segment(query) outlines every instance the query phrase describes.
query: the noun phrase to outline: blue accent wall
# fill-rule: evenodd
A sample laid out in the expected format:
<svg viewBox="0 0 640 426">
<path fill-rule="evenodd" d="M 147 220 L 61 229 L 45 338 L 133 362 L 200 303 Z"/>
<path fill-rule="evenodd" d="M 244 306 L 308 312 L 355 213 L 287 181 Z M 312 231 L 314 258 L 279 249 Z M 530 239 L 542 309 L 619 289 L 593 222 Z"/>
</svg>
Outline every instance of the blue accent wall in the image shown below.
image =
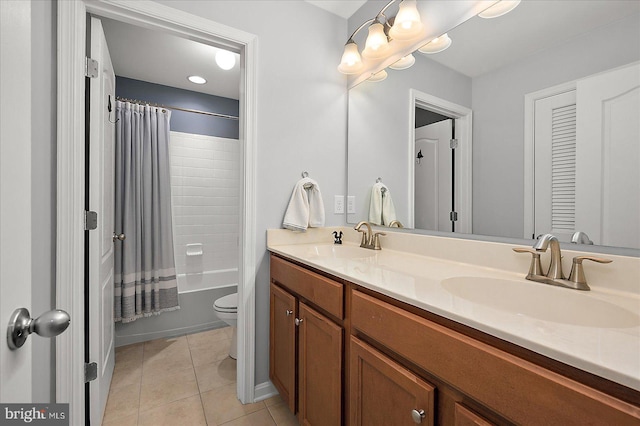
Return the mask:
<svg viewBox="0 0 640 426">
<path fill-rule="evenodd" d="M 154 103 L 236 116 L 239 114 L 239 100 L 230 99 L 147 82 L 116 76 L 116 95 L 121 97 Z M 170 126 L 171 130 L 180 132 L 236 139 L 239 139 L 239 121 L 235 120 L 176 110 L 172 110 Z"/>
</svg>

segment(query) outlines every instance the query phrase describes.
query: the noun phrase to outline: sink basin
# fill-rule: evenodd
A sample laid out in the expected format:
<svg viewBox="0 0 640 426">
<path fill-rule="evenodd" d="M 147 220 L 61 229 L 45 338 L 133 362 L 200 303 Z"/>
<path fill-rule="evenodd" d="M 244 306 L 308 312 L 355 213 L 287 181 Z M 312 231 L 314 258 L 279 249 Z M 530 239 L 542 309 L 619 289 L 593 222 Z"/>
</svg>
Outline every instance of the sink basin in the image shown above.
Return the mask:
<svg viewBox="0 0 640 426">
<path fill-rule="evenodd" d="M 314 245 L 316 246 L 309 247 L 307 252 L 305 252 L 305 256 L 311 258 L 327 258 L 350 259 L 359 259 L 371 257 L 375 256 L 375 251 L 359 247 L 343 245 Z"/>
<path fill-rule="evenodd" d="M 640 324 L 640 317 L 635 313 L 609 302 L 595 298 L 587 292 L 561 288 L 543 284 L 512 280 L 483 277 L 454 277 L 442 281 L 441 285 L 448 292 L 457 297 L 491 308 L 552 322 L 589 327 L 612 328 L 625 328 L 634 327 Z"/>
</svg>

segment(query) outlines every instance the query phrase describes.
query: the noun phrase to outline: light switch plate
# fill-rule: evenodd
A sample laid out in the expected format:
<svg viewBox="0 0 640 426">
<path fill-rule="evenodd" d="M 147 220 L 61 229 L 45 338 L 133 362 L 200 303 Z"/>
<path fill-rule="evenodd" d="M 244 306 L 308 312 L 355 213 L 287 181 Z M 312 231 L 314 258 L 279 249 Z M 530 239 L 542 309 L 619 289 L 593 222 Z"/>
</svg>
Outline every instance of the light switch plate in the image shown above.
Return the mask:
<svg viewBox="0 0 640 426">
<path fill-rule="evenodd" d="M 350 214 L 354 214 L 356 213 L 355 204 L 355 196 L 347 196 L 347 213 Z"/>
<path fill-rule="evenodd" d="M 337 214 L 344 214 L 344 196 L 342 195 L 335 195 L 334 198 L 334 213 Z"/>
</svg>

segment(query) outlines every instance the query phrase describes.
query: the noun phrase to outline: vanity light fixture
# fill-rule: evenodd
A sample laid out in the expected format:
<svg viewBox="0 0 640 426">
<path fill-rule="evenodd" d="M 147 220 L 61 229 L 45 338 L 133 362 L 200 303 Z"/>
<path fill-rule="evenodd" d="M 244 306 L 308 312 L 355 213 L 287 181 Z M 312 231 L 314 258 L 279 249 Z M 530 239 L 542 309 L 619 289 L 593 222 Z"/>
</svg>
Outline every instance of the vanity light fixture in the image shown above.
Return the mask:
<svg viewBox="0 0 640 426">
<path fill-rule="evenodd" d="M 388 75 L 388 73 L 384 69 L 370 76 L 367 80 L 367 81 L 372 82 L 378 82 L 382 81 L 386 79 Z"/>
<path fill-rule="evenodd" d="M 419 52 L 427 54 L 432 54 L 441 52 L 447 49 L 452 43 L 451 39 L 446 33 L 436 38 L 425 45 L 418 49 Z"/>
<path fill-rule="evenodd" d="M 395 17 L 387 17 L 384 12 L 398 0 L 390 0 L 374 18 L 366 21 L 351 34 L 347 41 L 338 70 L 344 74 L 356 74 L 362 71 L 364 67 L 357 45 L 353 38 L 361 29 L 368 25 L 368 34 L 362 56 L 368 59 L 377 59 L 384 58 L 391 54 L 393 50 L 388 42 L 395 38 L 399 40 L 409 40 L 421 35 L 424 27 L 420 19 L 415 0 L 400 0 L 399 11 Z M 414 63 L 409 59 L 403 58 L 395 64 L 406 66 L 397 69 L 406 69 Z"/>
<path fill-rule="evenodd" d="M 401 70 L 406 69 L 412 66 L 415 62 L 415 58 L 413 54 L 409 54 L 389 66 L 389 68 L 396 70 Z"/>
<path fill-rule="evenodd" d="M 188 78 L 189 81 L 195 84 L 204 84 L 208 81 L 207 80 L 200 76 L 194 75 L 190 76 Z"/>
<path fill-rule="evenodd" d="M 499 17 L 509 12 L 519 5 L 518 4 L 522 1 L 521 0 L 502 0 L 487 9 L 477 15 L 482 18 L 489 19 Z"/>
<path fill-rule="evenodd" d="M 216 52 L 215 56 L 215 60 L 218 66 L 223 70 L 230 70 L 235 66 L 236 60 L 234 53 L 226 50 L 221 49 Z"/>
</svg>

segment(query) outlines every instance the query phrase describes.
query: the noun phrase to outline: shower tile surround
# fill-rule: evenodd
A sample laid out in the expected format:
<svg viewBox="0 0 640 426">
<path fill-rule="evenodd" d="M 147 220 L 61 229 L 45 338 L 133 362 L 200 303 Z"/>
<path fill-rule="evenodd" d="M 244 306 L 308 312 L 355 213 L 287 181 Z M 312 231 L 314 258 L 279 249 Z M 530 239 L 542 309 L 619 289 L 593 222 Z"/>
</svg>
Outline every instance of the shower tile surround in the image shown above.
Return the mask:
<svg viewBox="0 0 640 426">
<path fill-rule="evenodd" d="M 279 426 L 297 426 L 297 420 L 291 415 L 278 395 L 257 403 L 242 405 L 236 398 L 236 361 L 228 357 L 231 329 L 227 327 L 219 329 L 176 337 L 159 339 L 116 348 L 116 365 L 102 425 L 141 425 L 180 424 L 192 426 L 201 425 L 224 425 L 228 426 L 252 424 Z"/>
<path fill-rule="evenodd" d="M 332 230 L 343 231 L 345 244 L 358 246 L 361 236 L 350 227 L 312 228 L 303 234 L 280 229 L 270 229 L 267 233 L 267 245 L 270 250 L 396 299 L 449 318 L 565 363 L 636 389 L 640 389 L 640 367 L 637 361 L 640 324 L 610 332 L 605 328 L 572 326 L 539 320 L 508 316 L 500 311 L 490 315 L 466 317 L 463 311 L 448 311 L 445 305 L 439 306 L 438 293 L 413 283 L 428 281 L 430 268 L 436 275 L 443 274 L 443 267 L 451 271 L 457 270 L 459 275 L 480 276 L 508 276 L 512 279 L 523 279 L 529 268 L 530 258 L 511 251 L 518 245 L 395 232 L 387 229 L 382 241 L 382 252 L 371 256 L 386 256 L 387 262 L 402 263 L 401 270 L 376 267 L 377 260 L 353 262 L 348 259 L 340 259 L 332 264 L 330 258 L 326 263 L 320 258 L 308 257 L 303 245 L 333 244 Z M 592 291 L 588 292 L 552 287 L 579 297 L 584 296 L 614 300 L 636 313 L 640 313 L 640 257 L 601 254 L 614 262 L 608 265 L 585 265 L 585 271 Z M 563 270 L 568 274 L 573 256 L 599 254 L 563 249 Z M 548 254 L 543 254 L 543 265 L 548 265 Z M 527 329 L 529 323 L 538 325 L 538 329 Z M 396 276 L 395 280 L 384 280 L 385 276 Z M 373 269 L 367 276 L 368 265 Z M 531 282 L 532 286 L 545 285 Z"/>
<path fill-rule="evenodd" d="M 192 291 L 213 287 L 233 285 L 237 283 L 239 223 L 240 147 L 237 140 L 190 134 L 171 131 L 170 151 L 174 245 L 179 292 Z M 203 255 L 187 256 L 187 244 L 201 243 L 203 247 Z"/>
</svg>

